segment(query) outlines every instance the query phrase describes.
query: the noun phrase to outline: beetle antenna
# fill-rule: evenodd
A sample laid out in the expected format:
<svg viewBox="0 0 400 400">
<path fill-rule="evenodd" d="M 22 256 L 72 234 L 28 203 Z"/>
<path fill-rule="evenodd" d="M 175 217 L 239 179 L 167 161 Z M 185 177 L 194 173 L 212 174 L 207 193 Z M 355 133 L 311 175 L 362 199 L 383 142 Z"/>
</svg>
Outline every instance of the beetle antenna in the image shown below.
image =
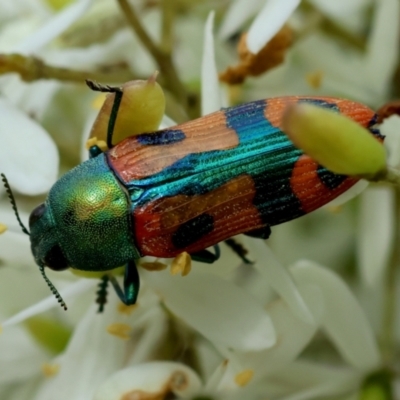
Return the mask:
<svg viewBox="0 0 400 400">
<path fill-rule="evenodd" d="M 122 98 L 123 94 L 123 89 L 120 87 L 111 86 L 107 85 L 102 85 L 96 82 L 87 79 L 86 82 L 89 88 L 95 91 L 106 92 L 111 93 L 115 93 L 115 95 L 112 107 L 110 114 L 107 132 L 107 146 L 110 150 L 113 147 L 112 142 L 112 138 L 117 117 L 118 112 Z"/>
<path fill-rule="evenodd" d="M 13 209 L 19 224 L 23 232 L 29 236 L 30 236 L 30 232 L 28 230 L 24 225 L 21 220 L 18 212 L 16 202 L 10 186 L 6 177 L 3 173 L 0 173 L 5 188 L 7 193 Z"/>
<path fill-rule="evenodd" d="M 86 79 L 85 81 L 87 85 L 91 90 L 100 92 L 113 93 L 122 92 L 122 88 L 117 86 L 102 85 L 102 84 L 96 82 L 89 79 Z"/>
<path fill-rule="evenodd" d="M 98 313 L 102 313 L 104 311 L 104 307 L 107 302 L 108 288 L 109 279 L 108 275 L 104 275 L 101 279 L 98 285 L 98 291 L 95 293 L 97 294 L 96 303 L 98 303 L 99 304 Z"/>
<path fill-rule="evenodd" d="M 53 294 L 56 298 L 60 304 L 64 309 L 65 310 L 67 310 L 67 307 L 64 301 L 61 296 L 57 290 L 51 282 L 47 277 L 45 273 L 44 267 L 43 265 L 39 265 L 39 269 L 43 277 L 50 289 Z"/>
</svg>

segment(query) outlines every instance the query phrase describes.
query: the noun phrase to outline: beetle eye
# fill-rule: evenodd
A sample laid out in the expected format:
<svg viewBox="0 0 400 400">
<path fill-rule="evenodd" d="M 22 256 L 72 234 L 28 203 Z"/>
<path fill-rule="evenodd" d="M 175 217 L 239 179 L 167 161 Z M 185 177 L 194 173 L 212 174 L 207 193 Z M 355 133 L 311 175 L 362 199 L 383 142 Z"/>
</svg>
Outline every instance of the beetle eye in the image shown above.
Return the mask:
<svg viewBox="0 0 400 400">
<path fill-rule="evenodd" d="M 30 215 L 29 220 L 29 227 L 32 228 L 32 226 L 36 221 L 40 219 L 45 212 L 46 208 L 45 204 L 43 203 L 42 203 L 33 210 Z"/>
<path fill-rule="evenodd" d="M 60 271 L 64 270 L 68 268 L 68 264 L 67 260 L 63 254 L 59 245 L 54 245 L 46 255 L 44 259 L 44 264 L 51 269 L 56 271 Z"/>
</svg>

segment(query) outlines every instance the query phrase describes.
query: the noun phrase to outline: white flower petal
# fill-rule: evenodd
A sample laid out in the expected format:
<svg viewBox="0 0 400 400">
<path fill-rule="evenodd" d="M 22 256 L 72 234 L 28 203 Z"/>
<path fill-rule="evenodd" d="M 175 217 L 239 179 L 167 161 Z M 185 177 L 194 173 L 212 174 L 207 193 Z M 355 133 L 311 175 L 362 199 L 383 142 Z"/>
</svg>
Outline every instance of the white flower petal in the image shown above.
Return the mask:
<svg viewBox="0 0 400 400">
<path fill-rule="evenodd" d="M 375 285 L 381 283 L 386 268 L 388 263 L 393 245 L 395 234 L 396 225 L 395 220 L 395 196 L 394 189 L 390 187 L 371 186 L 361 197 L 361 204 L 358 224 L 357 247 L 358 262 L 362 279 L 368 285 Z"/>
<path fill-rule="evenodd" d="M 15 314 L 16 310 L 22 310 L 36 303 L 50 294 L 49 290 L 45 284 L 33 259 L 30 249 L 28 236 L 21 233 L 15 233 L 7 231 L 0 238 L 0 258 L 3 265 L 0 269 L 0 292 L 2 301 L 0 301 L 0 325 L 6 319 Z M 12 214 L 11 216 L 16 217 Z"/>
<path fill-rule="evenodd" d="M 106 327 L 116 321 L 115 310 L 117 306 L 117 296 L 111 296 L 103 313 L 97 313 L 97 305 L 93 304 L 88 310 L 75 329 L 73 334 L 64 353 L 52 362 L 60 366 L 58 374 L 45 381 L 34 397 L 35 400 L 53 400 L 56 394 L 57 400 L 83 400 L 92 399 L 95 388 L 120 367 L 125 359 L 127 342 L 109 334 Z"/>
<path fill-rule="evenodd" d="M 32 394 L 36 391 L 38 384 L 38 380 L 36 376 L 34 377 L 23 381 L 23 384 L 15 385 L 14 383 L 12 386 L 4 385 L 0 386 L 0 398 L 5 399 L 5 398 L 9 399 L 24 400 L 32 400 Z M 13 397 L 9 397 L 10 393 L 11 392 Z"/>
<path fill-rule="evenodd" d="M 151 321 L 148 322 L 144 328 L 146 329 L 146 333 L 140 337 L 136 344 L 135 352 L 134 352 L 129 360 L 128 364 L 132 365 L 144 362 L 150 359 L 154 354 L 154 349 L 161 343 L 162 343 L 168 333 L 168 322 L 166 314 L 161 308 L 154 308 L 151 309 Z M 140 328 L 138 323 L 141 322 L 135 312 L 135 327 Z M 142 297 L 139 304 L 142 305 Z"/>
<path fill-rule="evenodd" d="M 25 309 L 11 317 L 2 323 L 3 327 L 11 326 L 19 323 L 31 317 L 43 312 L 51 309 L 60 305 L 59 304 L 54 295 L 52 295 Z M 58 292 L 67 304 L 67 299 L 73 298 L 85 292 L 97 284 L 97 280 L 87 279 L 82 279 L 70 285 Z"/>
<path fill-rule="evenodd" d="M 37 346 L 37 344 L 23 327 L 16 326 L 11 329 L 5 330 L 0 337 L 0 353 L 1 355 L 0 364 L 6 367 L 1 368 L 0 381 L 0 386 L 12 383 L 17 384 L 21 383 L 26 380 L 37 375 L 42 364 L 47 361 L 48 357 L 46 353 Z"/>
<path fill-rule="evenodd" d="M 171 127 L 177 125 L 177 123 L 171 118 L 166 115 L 164 115 L 161 122 L 159 129 L 163 129 Z"/>
<path fill-rule="evenodd" d="M 214 275 L 193 271 L 183 278 L 179 276 L 172 276 L 166 271 L 152 273 L 144 271 L 143 275 L 147 284 L 158 292 L 168 308 L 186 322 L 190 326 L 198 331 L 211 341 L 223 346 L 246 351 L 254 351 L 271 347 L 275 342 L 275 332 L 269 316 L 260 304 L 252 297 L 240 288 Z"/>
<path fill-rule="evenodd" d="M 14 52 L 29 54 L 35 53 L 64 31 L 84 13 L 88 9 L 92 2 L 92 0 L 81 0 L 73 3 L 69 6 L 65 8 L 41 27 L 41 28 L 32 34 L 15 47 Z"/>
<path fill-rule="evenodd" d="M 304 321 L 312 324 L 315 322 L 308 308 L 295 285 L 291 276 L 283 265 L 278 260 L 267 244 L 261 240 L 247 240 L 246 246 L 254 255 L 256 259 L 255 267 L 263 277 L 268 284 L 285 300 L 293 312 L 295 314 Z"/>
<path fill-rule="evenodd" d="M 143 400 L 153 398 L 163 398 L 167 391 L 171 392 L 180 397 L 191 398 L 201 388 L 201 381 L 195 372 L 191 369 L 182 364 L 175 362 L 168 362 L 152 362 L 141 364 L 121 370 L 115 373 L 110 377 L 99 387 L 94 396 L 93 400 L 118 400 L 132 398 L 132 399 Z"/>
<path fill-rule="evenodd" d="M 16 218 L 13 212 L 11 212 L 12 208 L 10 203 L 4 204 L 6 202 L 2 202 L 1 205 L 5 207 L 9 207 L 9 218 L 13 221 L 9 221 L 14 225 L 8 225 L 8 221 L 3 217 L 4 213 L 0 213 L 0 221 L 7 224 L 8 230 L 1 236 L 0 243 L 0 247 L 1 261 L 9 265 L 21 265 L 32 266 L 33 270 L 35 269 L 35 264 L 29 246 L 29 240 L 28 236 L 22 233 L 20 228 L 17 224 Z M 24 213 L 21 217 L 22 221 L 28 221 L 28 216 Z M 17 231 L 12 231 L 11 229 L 15 230 Z"/>
<path fill-rule="evenodd" d="M 248 32 L 247 41 L 247 46 L 250 51 L 255 54 L 259 52 L 280 29 L 284 24 L 300 3 L 301 0 L 287 0 L 283 3 L 282 0 L 267 0 L 265 5 L 252 24 Z"/>
<path fill-rule="evenodd" d="M 374 14 L 374 19 L 372 33 L 369 39 L 368 48 L 368 55 L 365 64 L 366 75 L 365 78 L 376 92 L 380 93 L 388 87 L 398 63 L 398 39 L 400 31 L 400 20 L 398 17 L 400 13 L 400 5 L 398 0 L 382 0 L 376 3 L 377 8 Z"/>
<path fill-rule="evenodd" d="M 400 116 L 394 115 L 389 118 L 384 120 L 383 124 L 380 127 L 380 131 L 385 137 L 384 144 L 388 152 L 388 164 L 399 169 L 400 165 Z"/>
<path fill-rule="evenodd" d="M 342 355 L 351 365 L 363 371 L 369 371 L 377 367 L 380 362 L 380 357 L 378 348 L 370 325 L 364 313 L 357 300 L 342 280 L 332 272 L 316 264 L 309 261 L 300 261 L 290 269 L 296 281 L 300 284 L 310 284 L 317 285 L 321 290 L 323 296 L 325 311 L 322 326 L 335 344 Z"/>
<path fill-rule="evenodd" d="M 265 0 L 237 0 L 232 2 L 228 10 L 225 14 L 224 19 L 221 25 L 219 32 L 219 37 L 222 39 L 227 39 L 234 34 L 241 28 L 242 24 L 259 11 L 264 3 Z"/>
<path fill-rule="evenodd" d="M 314 363 L 307 361 L 295 361 L 287 366 L 285 369 L 275 374 L 273 373 L 267 379 L 267 384 L 270 390 L 270 396 L 275 398 L 286 396 L 284 400 L 306 400 L 326 398 L 340 395 L 358 390 L 360 384 L 363 377 L 361 372 L 348 367 L 344 368 L 333 367 L 319 363 Z"/>
<path fill-rule="evenodd" d="M 382 106 L 382 99 L 374 97 L 375 93 L 370 86 L 365 84 L 366 80 L 364 72 L 365 66 L 365 58 L 358 53 L 354 52 L 343 52 L 343 47 L 336 42 L 331 40 L 325 36 L 315 34 L 307 37 L 293 48 L 293 56 L 301 58 L 301 62 L 308 66 L 308 69 L 304 70 L 303 77 L 309 71 L 322 71 L 324 76 L 323 81 L 323 90 L 334 96 L 345 98 L 349 98 L 369 104 L 378 107 Z M 288 75 L 287 79 L 293 79 L 292 74 L 298 73 L 298 69 L 293 66 L 287 70 Z M 291 82 L 292 87 L 296 82 Z"/>
<path fill-rule="evenodd" d="M 324 207 L 327 208 L 340 206 L 345 203 L 356 197 L 360 194 L 369 186 L 369 182 L 365 180 L 361 179 L 356 184 L 333 200 L 325 205 Z"/>
<path fill-rule="evenodd" d="M 201 103 L 202 115 L 206 115 L 219 110 L 221 107 L 221 95 L 219 85 L 218 74 L 215 61 L 213 27 L 215 12 L 210 12 L 205 25 L 204 34 L 203 56 L 202 63 L 201 80 L 202 84 L 201 99 Z"/>
<path fill-rule="evenodd" d="M 307 285 L 299 285 L 299 289 L 308 307 L 312 313 L 315 324 L 310 324 L 303 321 L 297 317 L 283 300 L 279 300 L 271 303 L 268 309 L 275 328 L 278 340 L 274 346 L 262 352 L 246 354 L 242 362 L 244 366 L 250 365 L 254 367 L 258 378 L 277 372 L 291 363 L 296 358 L 312 339 L 318 328 L 319 323 L 323 317 L 324 312 L 323 295 L 317 286 L 305 284 Z"/>
<path fill-rule="evenodd" d="M 16 106 L 26 114 L 32 116 L 38 120 L 42 120 L 42 118 L 51 105 L 54 95 L 62 84 L 60 82 L 53 80 L 43 80 L 27 83 L 14 76 L 8 76 L 8 79 L 1 83 L 1 90 L 4 95 L 9 101 L 11 103 Z"/>
<path fill-rule="evenodd" d="M 0 126 L 0 136 L 3 144 L 0 147 L 0 171 L 6 174 L 11 186 L 15 188 L 19 192 L 30 195 L 35 195 L 48 191 L 57 178 L 59 158 L 56 146 L 42 127 L 17 109 L 8 104 L 6 101 L 0 99 L 0 114 L 2 122 Z"/>
<path fill-rule="evenodd" d="M 15 48 L 16 44 L 20 43 L 32 34 L 36 30 L 40 27 L 41 21 L 43 20 L 43 16 L 38 16 L 40 15 L 33 13 L 35 14 L 29 14 L 23 18 L 17 18 L 13 20 L 5 21 L 6 23 L 2 26 L 0 38 L 0 53 L 11 53 L 15 52 Z"/>
<path fill-rule="evenodd" d="M 366 24 L 366 8 L 371 4 L 370 0 L 334 0 L 336 1 L 328 0 L 309 0 L 312 4 L 330 18 L 335 20 L 335 22 L 343 26 L 347 31 L 352 31 L 356 34 L 362 34 Z"/>
<path fill-rule="evenodd" d="M 225 360 L 219 364 L 207 381 L 205 388 L 206 393 L 207 392 L 211 392 L 216 390 L 224 376 L 227 370 L 229 363 L 227 360 Z"/>
</svg>

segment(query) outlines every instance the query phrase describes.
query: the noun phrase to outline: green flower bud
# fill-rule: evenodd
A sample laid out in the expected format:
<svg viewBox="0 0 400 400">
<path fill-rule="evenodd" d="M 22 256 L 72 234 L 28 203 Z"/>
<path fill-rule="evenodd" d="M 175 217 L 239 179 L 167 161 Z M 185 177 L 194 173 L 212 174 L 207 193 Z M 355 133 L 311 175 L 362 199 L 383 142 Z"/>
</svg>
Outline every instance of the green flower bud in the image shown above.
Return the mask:
<svg viewBox="0 0 400 400">
<path fill-rule="evenodd" d="M 354 121 L 349 118 L 331 111 L 316 106 L 305 104 L 288 105 L 283 118 L 283 129 L 294 144 L 323 166 L 335 173 L 360 177 L 371 180 L 378 180 L 386 175 L 386 153 L 384 147 L 370 132 Z"/>
<path fill-rule="evenodd" d="M 25 323 L 28 330 L 35 339 L 35 340 L 52 353 L 58 354 L 65 350 L 71 335 L 71 329 L 63 325 L 58 321 L 43 317 L 36 316 L 28 319 Z"/>
</svg>

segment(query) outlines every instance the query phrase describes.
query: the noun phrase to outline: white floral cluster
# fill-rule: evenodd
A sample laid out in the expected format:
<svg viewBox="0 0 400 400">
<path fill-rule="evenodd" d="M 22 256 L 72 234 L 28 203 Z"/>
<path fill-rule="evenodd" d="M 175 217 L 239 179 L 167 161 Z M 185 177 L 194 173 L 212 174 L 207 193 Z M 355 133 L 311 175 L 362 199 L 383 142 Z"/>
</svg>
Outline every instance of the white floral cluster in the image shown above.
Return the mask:
<svg viewBox="0 0 400 400">
<path fill-rule="evenodd" d="M 96 400 L 193 399 L 300 400 L 329 398 L 355 400 L 370 390 L 368 399 L 391 399 L 379 384 L 379 378 L 391 381 L 394 398 L 400 397 L 400 378 L 389 369 L 397 364 L 395 344 L 400 340 L 400 328 L 396 314 L 398 285 L 393 270 L 399 196 L 395 188 L 376 185 L 363 192 L 356 207 L 353 203 L 333 212 L 326 208 L 299 220 L 276 227 L 269 242 L 239 237 L 255 264 L 245 265 L 223 244 L 221 260 L 211 266 L 196 264 L 187 277 L 171 276 L 169 272 L 140 270 L 142 288 L 136 308 L 119 307 L 116 295 L 110 292 L 104 313 L 97 315 L 94 297 L 96 281 L 77 278 L 68 272 L 48 274 L 69 306 L 67 314 L 60 310 L 34 265 L 27 237 L 22 234 L 4 190 L 0 187 L 0 222 L 9 228 L 0 238 L 0 399 L 5 400 Z M 282 65 L 240 87 L 240 101 L 294 94 L 330 95 L 353 99 L 377 108 L 390 98 L 399 55 L 399 0 L 310 0 L 305 4 L 299 0 L 236 0 L 224 3 L 223 15 L 217 2 L 203 1 L 174 20 L 177 41 L 173 56 L 182 80 L 189 85 L 201 81 L 203 116 L 228 104 L 231 93 L 220 85 L 216 65 L 232 64 L 234 57 L 229 38 L 248 27 L 247 48 L 256 54 L 287 22 L 300 33 Z M 80 161 L 83 145 L 96 113 L 91 106 L 95 95 L 82 86 L 50 79 L 25 83 L 15 73 L 0 76 L 0 171 L 6 174 L 15 192 L 23 221 L 63 171 Z M 105 0 L 23 0 L 16 2 L 0 1 L 0 73 L 3 53 L 34 56 L 53 66 L 89 70 L 114 62 L 127 64 L 137 75 L 149 76 L 157 67 L 148 52 L 123 21 L 117 1 Z M 145 0 L 135 4 L 151 37 L 158 37 L 162 9 Z M 383 124 L 391 165 L 399 166 L 399 119 L 395 116 Z M 363 48 L 324 32 L 326 21 L 351 38 L 364 38 Z M 214 7 L 222 18 L 214 36 Z M 368 383 L 372 376 L 376 378 L 376 398 Z M 309 76 L 319 76 L 319 85 L 309 85 Z"/>
</svg>

